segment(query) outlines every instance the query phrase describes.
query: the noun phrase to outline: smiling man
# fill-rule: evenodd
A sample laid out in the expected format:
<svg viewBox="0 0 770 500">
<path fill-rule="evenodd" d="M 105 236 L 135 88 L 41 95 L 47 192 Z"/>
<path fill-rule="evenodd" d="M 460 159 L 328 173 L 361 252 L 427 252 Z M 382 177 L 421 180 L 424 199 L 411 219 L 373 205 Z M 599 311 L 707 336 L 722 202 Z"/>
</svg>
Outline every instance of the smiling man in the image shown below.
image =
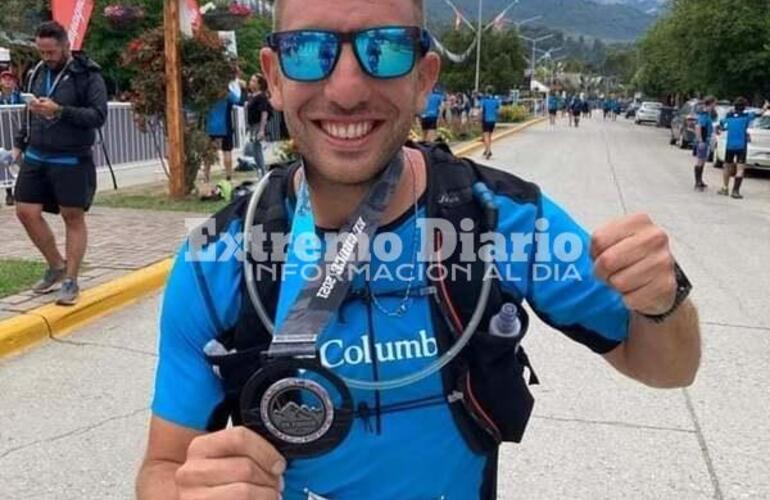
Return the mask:
<svg viewBox="0 0 770 500">
<path fill-rule="evenodd" d="M 275 29 L 260 57 L 275 109 L 282 110 L 302 160 L 273 171 L 253 221 L 248 219 L 246 197 L 213 218 L 204 244 L 192 237 L 183 247 L 166 288 L 160 326 L 160 350 L 147 453 L 136 483 L 139 499 L 349 499 L 496 498 L 497 449 L 502 441 L 520 441 L 533 404 L 521 372 L 530 364 L 519 343 L 529 321 L 521 306 L 524 301 L 549 325 L 605 357 L 617 370 L 652 387 L 669 388 L 691 384 L 698 368 L 700 353 L 698 315 L 687 297 L 690 285 L 670 252 L 667 235 L 642 214 L 611 221 L 590 236 L 536 186 L 500 171 L 459 160 L 437 145 L 407 143 L 410 126 L 438 80 L 440 63 L 423 28 L 421 0 L 285 0 L 276 2 Z M 329 411 L 316 401 L 274 398 L 256 412 L 239 410 L 254 381 L 278 361 L 286 361 L 287 351 L 292 362 L 303 362 L 326 380 L 365 381 L 376 385 L 348 384 L 350 397 L 329 402 L 351 420 L 334 441 L 299 457 L 275 428 L 313 444 L 316 437 L 298 431 Z M 297 273 L 247 276 L 231 245 L 252 227 L 296 236 L 342 233 L 320 278 L 297 277 Z M 458 263 L 463 257 L 430 239 L 436 233 L 420 230 L 427 218 L 436 217 L 447 223 L 438 234 L 460 233 L 461 246 L 478 246 L 482 229 L 501 235 L 494 252 L 497 280 L 421 274 L 422 255 Z M 358 264 L 349 234 L 370 231 L 389 238 L 396 256 L 380 254 L 376 240 L 367 264 L 386 273 L 341 277 L 346 265 Z M 464 329 L 475 333 L 470 345 L 439 372 L 428 370 Z M 250 248 L 250 260 L 274 262 L 285 245 L 272 237 Z M 285 272 L 307 251 L 293 237 L 288 244 Z M 324 317 L 318 330 L 297 328 L 299 316 Z M 252 281 L 271 318 L 266 322 L 252 294 Z M 424 374 L 384 390 L 378 383 L 419 374 Z M 242 424 L 260 419 L 272 425 L 263 432 Z M 566 263 L 578 278 L 564 278 L 557 270 Z M 540 245 L 569 239 L 569 247 Z M 305 368 L 294 375 L 312 384 Z M 483 308 L 475 315 L 473 305 L 481 296 Z M 339 300 L 324 311 L 315 306 Z"/>
</svg>

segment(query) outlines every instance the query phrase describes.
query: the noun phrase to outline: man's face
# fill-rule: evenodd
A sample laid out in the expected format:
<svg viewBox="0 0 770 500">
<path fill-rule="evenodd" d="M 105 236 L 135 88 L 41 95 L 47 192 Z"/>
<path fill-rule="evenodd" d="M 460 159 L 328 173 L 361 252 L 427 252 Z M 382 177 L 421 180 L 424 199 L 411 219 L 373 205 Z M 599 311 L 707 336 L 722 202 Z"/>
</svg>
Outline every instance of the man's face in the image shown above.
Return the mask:
<svg viewBox="0 0 770 500">
<path fill-rule="evenodd" d="M 420 59 L 412 73 L 404 77 L 391 80 L 377 80 L 365 74 L 358 64 L 350 44 L 344 44 L 337 65 L 329 78 L 320 82 L 302 83 L 289 80 L 281 72 L 276 54 L 267 48 L 261 52 L 262 67 L 269 83 L 274 107 L 283 111 L 292 137 L 312 172 L 330 182 L 352 185 L 366 183 L 374 178 L 406 141 L 414 117 L 421 109 L 438 76 L 441 61 L 435 53 Z M 416 26 L 418 22 L 413 0 L 284 0 L 280 31 L 314 28 L 342 32 L 351 32 L 369 28 L 389 25 Z"/>
<path fill-rule="evenodd" d="M 56 70 L 64 66 L 69 57 L 69 44 L 65 42 L 60 42 L 53 38 L 36 38 L 36 47 L 41 58 L 49 68 Z"/>
</svg>

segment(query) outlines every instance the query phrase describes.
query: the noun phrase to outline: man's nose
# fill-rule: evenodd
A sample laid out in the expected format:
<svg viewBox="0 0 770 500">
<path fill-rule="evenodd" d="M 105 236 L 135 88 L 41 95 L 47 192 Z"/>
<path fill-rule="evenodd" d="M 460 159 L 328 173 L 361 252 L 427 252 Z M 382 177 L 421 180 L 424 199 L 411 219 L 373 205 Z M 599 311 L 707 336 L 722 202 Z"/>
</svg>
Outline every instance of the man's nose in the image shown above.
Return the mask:
<svg viewBox="0 0 770 500">
<path fill-rule="evenodd" d="M 343 44 L 338 62 L 333 72 L 325 83 L 324 90 L 325 96 L 329 101 L 346 110 L 353 110 L 370 100 L 372 79 L 364 73 L 358 62 L 352 46 L 348 44 Z"/>
</svg>

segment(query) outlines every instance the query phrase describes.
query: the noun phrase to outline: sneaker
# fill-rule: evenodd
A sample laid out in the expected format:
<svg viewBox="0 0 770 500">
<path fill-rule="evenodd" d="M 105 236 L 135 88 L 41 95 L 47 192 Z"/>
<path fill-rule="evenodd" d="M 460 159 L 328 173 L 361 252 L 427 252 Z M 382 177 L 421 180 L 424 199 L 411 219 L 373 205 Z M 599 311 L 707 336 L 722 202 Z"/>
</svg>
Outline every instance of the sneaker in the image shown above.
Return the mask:
<svg viewBox="0 0 770 500">
<path fill-rule="evenodd" d="M 58 293 L 56 303 L 57 305 L 70 306 L 75 304 L 79 295 L 79 287 L 76 281 L 70 278 L 66 278 L 63 282 L 61 287 Z"/>
<path fill-rule="evenodd" d="M 717 194 L 720 195 L 725 196 L 729 196 L 729 190 L 726 188 L 721 188 L 718 192 Z"/>
<path fill-rule="evenodd" d="M 13 195 L 14 194 L 8 193 L 6 195 L 5 202 L 6 206 L 14 206 L 15 204 L 15 199 Z"/>
<path fill-rule="evenodd" d="M 51 292 L 57 284 L 63 281 L 66 276 L 66 268 L 58 269 L 49 268 L 45 273 L 42 279 L 35 284 L 33 288 L 33 292 L 39 294 L 46 294 Z"/>
<path fill-rule="evenodd" d="M 731 195 L 732 198 L 735 199 L 744 199 L 744 197 L 738 192 L 733 192 Z"/>
</svg>

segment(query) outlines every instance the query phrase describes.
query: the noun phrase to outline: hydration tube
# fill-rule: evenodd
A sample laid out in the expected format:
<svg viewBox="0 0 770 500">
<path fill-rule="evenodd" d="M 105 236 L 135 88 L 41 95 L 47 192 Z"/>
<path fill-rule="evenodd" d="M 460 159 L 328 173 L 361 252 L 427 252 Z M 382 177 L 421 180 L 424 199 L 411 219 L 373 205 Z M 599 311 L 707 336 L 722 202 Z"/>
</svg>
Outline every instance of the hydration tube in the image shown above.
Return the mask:
<svg viewBox="0 0 770 500">
<path fill-rule="evenodd" d="M 376 381 L 367 381 L 340 377 L 349 387 L 362 390 L 377 391 L 394 390 L 420 381 L 436 373 L 452 361 L 469 342 L 479 325 L 482 319 L 487 306 L 492 287 L 492 279 L 484 279 L 482 285 L 481 292 L 470 320 L 462 334 L 451 348 L 439 358 L 424 368 L 410 375 L 388 380 Z M 251 300 L 261 321 L 270 334 L 274 335 L 275 327 L 264 306 L 257 290 L 254 275 L 254 267 L 250 257 L 250 246 L 253 223 L 260 200 L 269 183 L 271 174 L 269 171 L 260 181 L 257 185 L 249 203 L 244 224 L 244 265 L 246 286 Z M 484 276 L 489 276 L 492 264 L 492 258 L 485 258 L 484 267 Z"/>
</svg>

